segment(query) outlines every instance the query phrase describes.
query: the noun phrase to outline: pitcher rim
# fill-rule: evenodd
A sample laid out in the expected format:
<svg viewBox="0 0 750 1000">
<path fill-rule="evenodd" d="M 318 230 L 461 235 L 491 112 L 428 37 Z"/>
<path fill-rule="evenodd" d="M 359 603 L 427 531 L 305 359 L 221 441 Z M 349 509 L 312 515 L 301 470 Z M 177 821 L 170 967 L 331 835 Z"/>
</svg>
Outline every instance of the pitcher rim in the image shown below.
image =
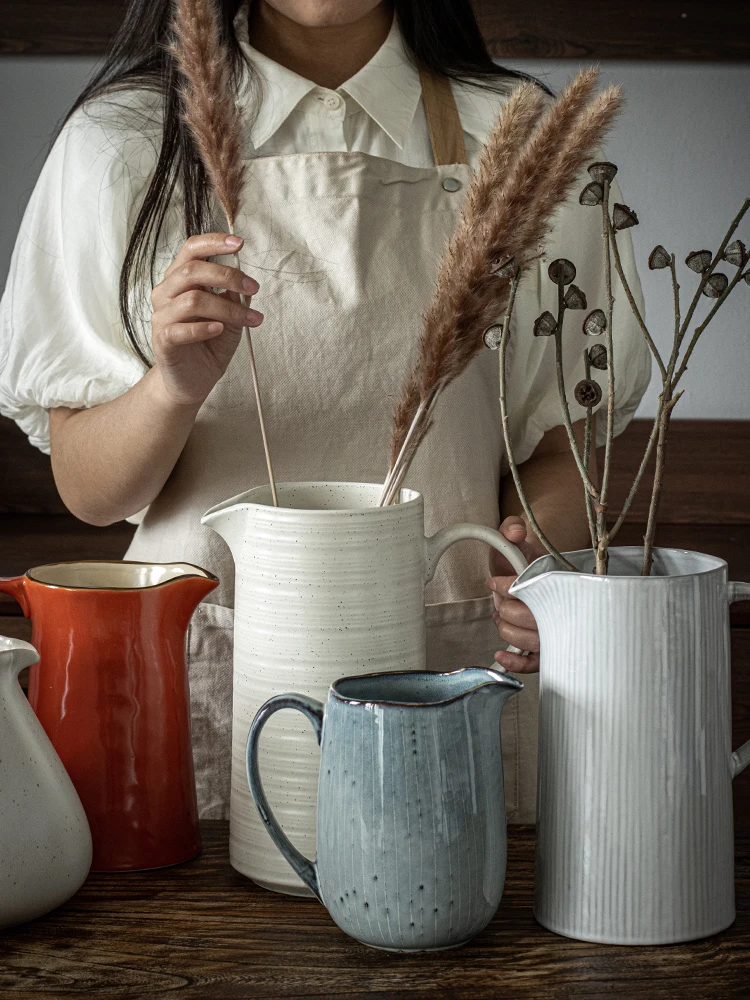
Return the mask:
<svg viewBox="0 0 750 1000">
<path fill-rule="evenodd" d="M 220 583 L 219 578 L 209 571 L 194 564 L 182 561 L 165 562 L 138 560 L 80 559 L 74 560 L 57 560 L 50 563 L 40 564 L 27 570 L 23 575 L 36 584 L 53 589 L 62 590 L 107 591 L 122 593 L 130 593 L 156 589 L 183 579 L 205 579 L 211 582 Z M 72 584 L 51 584 L 35 578 L 31 573 L 48 568 L 59 566 L 70 566 L 78 564 L 107 564 L 168 567 L 177 565 L 188 566 L 198 572 L 192 573 L 187 573 L 180 577 L 175 577 L 152 584 L 136 587 L 98 586 L 94 587 Z"/>
<path fill-rule="evenodd" d="M 201 524 L 212 515 L 226 511 L 234 507 L 245 507 L 272 512 L 275 517 L 308 515 L 313 516 L 333 516 L 347 514 L 368 515 L 376 512 L 388 516 L 394 516 L 398 512 L 424 501 L 423 493 L 404 486 L 400 492 L 406 492 L 413 495 L 407 501 L 380 507 L 376 506 L 361 508 L 352 507 L 329 509 L 275 506 L 271 503 L 258 503 L 248 499 L 251 494 L 270 489 L 267 483 L 252 488 L 209 508 L 201 517 Z M 276 483 L 277 491 L 284 487 L 322 487 L 341 486 L 358 487 L 365 486 L 382 491 L 383 484 L 358 481 L 345 481 L 293 481 Z"/>
<path fill-rule="evenodd" d="M 341 703 L 352 705 L 375 705 L 387 708 L 432 708 L 458 701 L 483 687 L 487 686 L 487 682 L 480 683 L 457 694 L 435 701 L 405 702 L 382 698 L 358 698 L 348 697 L 337 690 L 338 685 L 348 681 L 359 681 L 375 677 L 424 676 L 429 677 L 452 677 L 471 669 L 477 669 L 496 676 L 497 684 L 501 682 L 516 691 L 521 691 L 525 685 L 498 668 L 471 665 L 451 671 L 429 671 L 425 670 L 413 671 L 377 671 L 364 674 L 349 675 L 339 678 L 331 684 L 330 691 L 331 696 Z"/>
<path fill-rule="evenodd" d="M 529 586 L 534 582 L 555 573 L 570 575 L 583 579 L 601 581 L 635 581 L 640 580 L 651 584 L 698 576 L 728 568 L 727 561 L 718 556 L 689 549 L 661 546 L 654 546 L 654 553 L 661 552 L 697 556 L 712 561 L 714 565 L 689 572 L 655 576 L 651 575 L 647 576 L 618 574 L 597 575 L 596 573 L 578 571 L 574 573 L 557 565 L 541 574 L 524 580 L 523 576 L 539 561 L 553 557 L 548 553 L 538 557 L 517 578 L 511 586 L 511 590 L 514 594 Z M 644 546 L 613 546 L 610 551 L 621 551 L 642 552 Z M 563 555 L 573 556 L 583 553 L 591 553 L 593 559 L 593 550 L 587 548 L 569 551 Z"/>
</svg>

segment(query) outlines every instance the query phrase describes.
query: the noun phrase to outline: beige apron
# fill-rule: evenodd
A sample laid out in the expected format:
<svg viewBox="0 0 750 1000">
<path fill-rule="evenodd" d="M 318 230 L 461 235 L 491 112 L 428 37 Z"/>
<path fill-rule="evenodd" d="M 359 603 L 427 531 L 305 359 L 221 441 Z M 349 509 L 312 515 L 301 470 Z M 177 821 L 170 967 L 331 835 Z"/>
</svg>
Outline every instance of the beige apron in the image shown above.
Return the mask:
<svg viewBox="0 0 750 1000">
<path fill-rule="evenodd" d="M 363 153 L 302 153 L 249 160 L 248 181 L 236 231 L 245 236 L 240 265 L 261 283 L 254 303 L 266 316 L 253 336 L 277 480 L 330 480 L 382 482 L 387 468 L 391 415 L 405 375 L 414 357 L 423 310 L 432 294 L 438 260 L 456 221 L 470 176 L 460 121 L 449 83 L 443 78 L 421 74 L 423 97 L 436 166 L 418 169 Z M 203 405 L 179 461 L 137 531 L 126 558 L 160 561 L 188 560 L 211 570 L 222 582 L 195 614 L 188 637 L 194 754 L 200 813 L 203 818 L 226 818 L 229 808 L 234 567 L 229 549 L 199 518 L 210 506 L 267 481 L 244 339 L 227 371 Z M 486 350 L 444 394 L 436 411 L 436 422 L 404 484 L 424 494 L 428 534 L 458 520 L 498 527 L 502 444 L 497 353 Z M 469 541 L 449 549 L 427 591 L 428 668 L 451 669 L 468 664 L 489 665 L 501 644 L 492 618 L 493 602 L 484 584 L 489 572 L 489 549 Z M 522 677 L 527 689 L 505 707 L 502 726 L 506 797 L 510 822 L 533 822 L 536 790 L 536 675 Z"/>
</svg>

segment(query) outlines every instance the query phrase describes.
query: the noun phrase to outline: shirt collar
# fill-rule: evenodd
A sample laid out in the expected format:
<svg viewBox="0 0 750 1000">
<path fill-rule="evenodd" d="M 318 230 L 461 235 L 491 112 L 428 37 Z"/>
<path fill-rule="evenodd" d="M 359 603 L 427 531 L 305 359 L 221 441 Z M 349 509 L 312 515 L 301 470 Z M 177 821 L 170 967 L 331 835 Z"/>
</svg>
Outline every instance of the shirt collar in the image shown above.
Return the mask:
<svg viewBox="0 0 750 1000">
<path fill-rule="evenodd" d="M 420 74 L 408 56 L 394 12 L 393 22 L 387 38 L 368 63 L 339 88 L 355 100 L 395 143 L 399 148 L 403 147 L 421 95 Z M 259 111 L 250 126 L 250 137 L 256 150 L 273 135 L 303 98 L 317 87 L 315 83 L 280 65 L 254 48 L 248 39 L 248 7 L 243 2 L 233 22 L 239 45 L 259 75 L 262 89 Z M 251 75 L 245 72 L 238 88 L 237 102 L 243 107 L 258 105 L 258 94 Z"/>
</svg>

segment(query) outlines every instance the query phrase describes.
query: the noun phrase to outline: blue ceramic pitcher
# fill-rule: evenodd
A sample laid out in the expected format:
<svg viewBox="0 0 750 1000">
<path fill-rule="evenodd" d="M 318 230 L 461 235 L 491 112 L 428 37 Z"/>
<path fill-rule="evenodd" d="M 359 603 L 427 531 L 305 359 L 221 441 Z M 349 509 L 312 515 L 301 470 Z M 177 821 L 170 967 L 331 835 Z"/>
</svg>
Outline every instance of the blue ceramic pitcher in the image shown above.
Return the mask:
<svg viewBox="0 0 750 1000">
<path fill-rule="evenodd" d="M 275 843 L 291 866 L 327 908 L 340 928 L 366 945 L 396 951 L 428 951 L 462 945 L 489 923 L 501 899 L 505 876 L 507 846 L 499 718 L 503 703 L 523 684 L 497 670 L 472 667 L 449 673 L 414 672 L 372 674 L 338 680 L 330 687 L 327 706 L 297 693 L 269 698 L 253 720 L 247 744 L 247 779 L 261 818 Z M 321 747 L 317 821 L 317 862 L 309 861 L 293 846 L 276 821 L 262 787 L 258 758 L 262 727 L 273 713 L 292 707 L 309 718 Z"/>
</svg>

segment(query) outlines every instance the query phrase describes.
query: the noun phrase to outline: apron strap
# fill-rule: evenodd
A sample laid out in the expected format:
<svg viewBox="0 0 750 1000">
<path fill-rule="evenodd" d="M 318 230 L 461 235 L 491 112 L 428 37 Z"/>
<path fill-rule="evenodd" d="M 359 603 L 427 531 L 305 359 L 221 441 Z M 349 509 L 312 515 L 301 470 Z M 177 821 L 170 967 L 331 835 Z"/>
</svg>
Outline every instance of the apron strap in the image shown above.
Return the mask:
<svg viewBox="0 0 750 1000">
<path fill-rule="evenodd" d="M 462 163 L 468 163 L 462 126 L 449 79 L 446 77 L 425 69 L 419 70 L 425 112 L 428 125 L 435 166 Z"/>
</svg>

